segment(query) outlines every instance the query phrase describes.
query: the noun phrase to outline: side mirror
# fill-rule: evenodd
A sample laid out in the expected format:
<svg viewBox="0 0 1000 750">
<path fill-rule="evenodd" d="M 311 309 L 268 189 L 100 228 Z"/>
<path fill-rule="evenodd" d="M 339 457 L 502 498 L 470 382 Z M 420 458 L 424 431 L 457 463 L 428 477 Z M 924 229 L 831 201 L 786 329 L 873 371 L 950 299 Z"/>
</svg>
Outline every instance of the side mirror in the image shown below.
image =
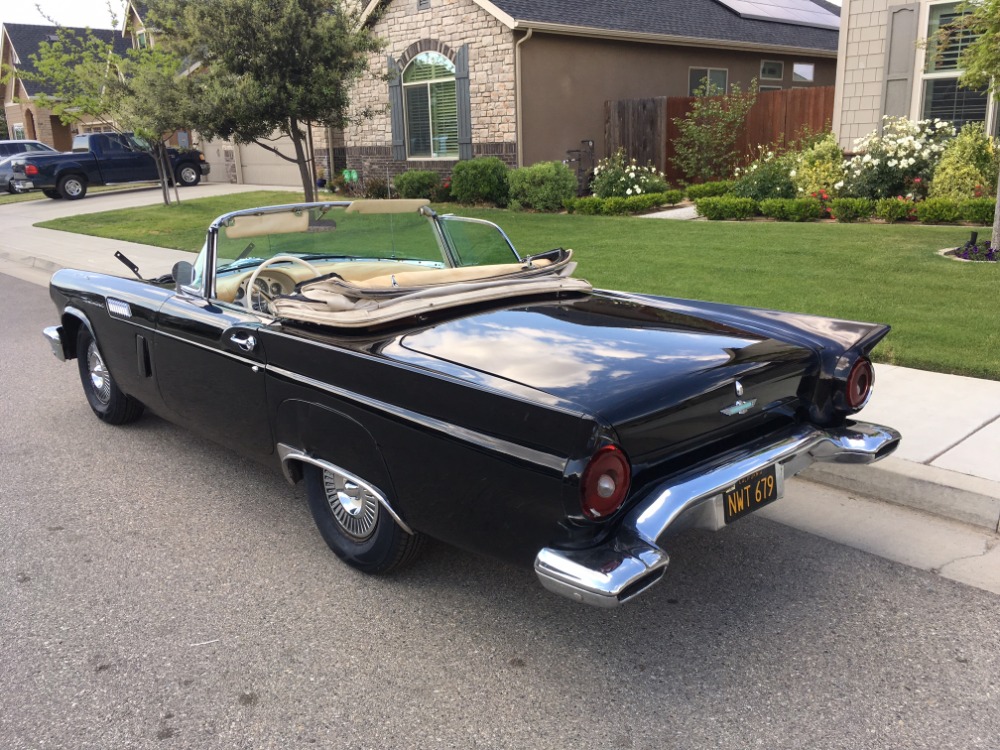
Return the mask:
<svg viewBox="0 0 1000 750">
<path fill-rule="evenodd" d="M 193 280 L 194 274 L 194 266 L 190 263 L 186 261 L 179 261 L 173 265 L 171 273 L 176 283 L 177 288 L 184 286 L 190 286 Z"/>
</svg>

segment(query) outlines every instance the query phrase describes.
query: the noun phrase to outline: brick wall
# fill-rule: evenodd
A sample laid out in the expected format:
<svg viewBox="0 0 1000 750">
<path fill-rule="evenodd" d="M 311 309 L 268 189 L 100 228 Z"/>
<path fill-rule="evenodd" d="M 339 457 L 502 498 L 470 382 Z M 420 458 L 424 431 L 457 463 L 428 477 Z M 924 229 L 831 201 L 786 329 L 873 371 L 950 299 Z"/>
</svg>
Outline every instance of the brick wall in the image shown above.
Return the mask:
<svg viewBox="0 0 1000 750">
<path fill-rule="evenodd" d="M 391 55 L 399 61 L 415 43 L 427 40 L 433 43 L 432 47 L 444 46 L 456 52 L 465 44 L 469 44 L 469 62 L 473 149 L 474 155 L 496 155 L 512 166 L 516 166 L 516 109 L 513 35 L 510 30 L 471 0 L 431 0 L 430 9 L 418 11 L 416 0 L 393 0 L 374 27 L 375 34 L 387 41 L 386 50 L 370 58 L 371 71 L 382 75 L 386 70 L 386 56 Z M 344 153 L 349 167 L 385 179 L 387 169 L 393 176 L 409 169 L 428 169 L 448 174 L 456 160 L 416 160 L 394 161 L 391 156 L 391 127 L 388 106 L 388 83 L 370 76 L 357 84 L 352 91 L 352 116 L 367 108 L 379 112 L 374 118 L 347 129 L 344 135 Z"/>
</svg>

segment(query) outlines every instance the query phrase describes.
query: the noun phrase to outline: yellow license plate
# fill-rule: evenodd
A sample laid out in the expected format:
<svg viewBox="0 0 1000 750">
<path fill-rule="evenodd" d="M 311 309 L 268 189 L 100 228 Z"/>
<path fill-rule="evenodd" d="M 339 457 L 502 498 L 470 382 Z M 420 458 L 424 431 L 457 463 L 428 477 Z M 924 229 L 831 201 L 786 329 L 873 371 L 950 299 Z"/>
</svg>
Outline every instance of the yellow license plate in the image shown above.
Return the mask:
<svg viewBox="0 0 1000 750">
<path fill-rule="evenodd" d="M 780 498 L 780 491 L 775 466 L 771 465 L 742 478 L 723 492 L 724 510 L 724 521 L 728 524 Z"/>
</svg>

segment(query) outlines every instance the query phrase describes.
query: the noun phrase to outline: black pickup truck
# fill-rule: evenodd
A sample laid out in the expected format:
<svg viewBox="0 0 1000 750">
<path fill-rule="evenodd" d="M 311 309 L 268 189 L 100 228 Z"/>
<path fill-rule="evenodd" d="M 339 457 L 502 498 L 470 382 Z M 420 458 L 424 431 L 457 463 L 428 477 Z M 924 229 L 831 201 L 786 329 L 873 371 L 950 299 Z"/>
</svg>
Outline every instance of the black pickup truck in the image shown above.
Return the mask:
<svg viewBox="0 0 1000 750">
<path fill-rule="evenodd" d="M 159 180 L 155 163 L 147 145 L 131 134 L 105 133 L 75 135 L 71 152 L 24 155 L 14 160 L 12 186 L 17 193 L 39 188 L 49 198 L 79 199 L 85 197 L 88 186 Z M 196 185 L 211 170 L 202 153 L 196 150 L 168 149 L 173 178 L 182 186 Z"/>
</svg>

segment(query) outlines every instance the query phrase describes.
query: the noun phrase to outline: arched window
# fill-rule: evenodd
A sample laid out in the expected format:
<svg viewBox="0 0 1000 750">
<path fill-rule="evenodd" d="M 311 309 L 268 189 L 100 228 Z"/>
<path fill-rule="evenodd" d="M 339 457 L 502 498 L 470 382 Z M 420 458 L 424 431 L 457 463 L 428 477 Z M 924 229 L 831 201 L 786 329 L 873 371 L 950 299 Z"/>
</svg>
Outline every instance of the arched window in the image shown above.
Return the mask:
<svg viewBox="0 0 1000 750">
<path fill-rule="evenodd" d="M 407 156 L 411 158 L 458 158 L 459 152 L 455 65 L 445 56 L 437 52 L 423 52 L 412 59 L 403 72 L 402 81 L 405 109 Z"/>
</svg>

